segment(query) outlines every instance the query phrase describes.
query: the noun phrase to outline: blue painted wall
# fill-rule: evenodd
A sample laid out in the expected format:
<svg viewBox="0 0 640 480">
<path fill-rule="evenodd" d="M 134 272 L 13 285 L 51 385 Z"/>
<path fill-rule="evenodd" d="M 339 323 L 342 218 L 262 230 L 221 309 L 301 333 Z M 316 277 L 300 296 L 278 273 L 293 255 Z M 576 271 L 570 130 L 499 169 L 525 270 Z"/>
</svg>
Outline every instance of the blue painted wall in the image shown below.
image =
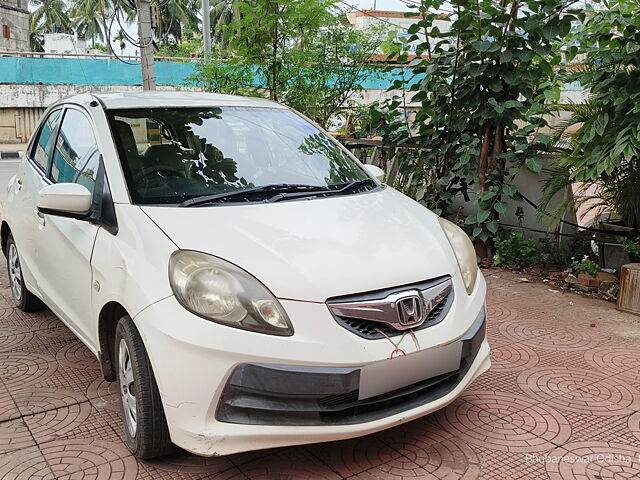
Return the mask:
<svg viewBox="0 0 640 480">
<path fill-rule="evenodd" d="M 10 57 L 0 57 L 0 83 L 19 84 L 63 84 L 86 85 L 141 85 L 141 66 L 136 64 L 130 65 L 117 60 L 105 59 L 51 58 Z M 195 63 L 191 62 L 156 62 L 156 74 L 158 85 L 183 85 L 185 79 L 192 74 Z M 412 77 L 411 71 L 407 69 L 396 68 L 391 71 L 383 73 L 375 72 L 364 82 L 363 88 L 369 90 L 385 90 L 389 88 L 394 80 L 399 79 L 403 75 L 407 81 Z M 564 90 L 581 90 L 580 84 L 567 84 Z"/>
<path fill-rule="evenodd" d="M 23 84 L 64 84 L 87 85 L 141 85 L 141 73 L 139 65 L 129 65 L 117 60 L 105 59 L 45 58 L 13 57 L 0 57 L 0 83 Z M 192 74 L 195 63 L 190 62 L 156 62 L 156 75 L 158 84 L 165 85 L 182 85 L 187 77 Z M 397 76 L 404 74 L 409 78 L 411 73 L 399 68 L 390 73 L 374 74 L 363 84 L 364 89 L 383 90 L 388 88 Z"/>
</svg>

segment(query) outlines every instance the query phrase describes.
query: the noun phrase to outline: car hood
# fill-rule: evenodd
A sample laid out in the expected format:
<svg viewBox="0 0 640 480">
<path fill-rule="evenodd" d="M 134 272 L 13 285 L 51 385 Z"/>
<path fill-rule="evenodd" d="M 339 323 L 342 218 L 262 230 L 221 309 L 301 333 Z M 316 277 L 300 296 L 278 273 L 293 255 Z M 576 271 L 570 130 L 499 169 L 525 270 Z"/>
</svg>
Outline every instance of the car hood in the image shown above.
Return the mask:
<svg viewBox="0 0 640 480">
<path fill-rule="evenodd" d="M 201 251 L 220 257 L 248 271 L 270 289 L 276 297 L 297 300 L 323 302 L 329 297 L 369 291 L 412 283 L 456 272 L 457 266 L 453 253 L 435 214 L 392 188 L 386 187 L 372 192 L 357 194 L 273 203 L 231 204 L 190 208 L 145 206 L 141 208 L 179 248 Z"/>
</svg>

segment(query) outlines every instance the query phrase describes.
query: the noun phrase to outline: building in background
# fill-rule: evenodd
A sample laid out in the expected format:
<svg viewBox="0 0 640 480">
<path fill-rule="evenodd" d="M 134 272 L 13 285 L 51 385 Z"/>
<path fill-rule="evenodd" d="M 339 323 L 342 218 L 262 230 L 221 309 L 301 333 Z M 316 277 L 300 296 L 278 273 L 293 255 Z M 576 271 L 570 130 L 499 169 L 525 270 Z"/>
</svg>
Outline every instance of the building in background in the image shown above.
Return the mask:
<svg viewBox="0 0 640 480">
<path fill-rule="evenodd" d="M 79 55 L 104 55 L 104 52 L 89 47 L 85 38 L 81 37 L 76 34 L 60 33 L 46 33 L 44 36 L 44 52 L 48 54 L 60 54 L 66 56 Z"/>
<path fill-rule="evenodd" d="M 365 30 L 381 27 L 389 31 L 395 30 L 398 36 L 408 38 L 412 35 L 408 32 L 409 27 L 421 19 L 421 16 L 406 17 L 406 14 L 410 12 L 396 11 L 370 10 L 359 10 L 347 13 L 347 19 L 354 29 Z M 410 52 L 409 59 L 413 58 L 410 53 L 415 53 L 416 46 L 424 42 L 426 38 L 423 32 L 418 32 L 417 39 L 409 43 Z M 435 20 L 433 26 L 438 28 L 441 32 L 445 32 L 449 31 L 449 23 L 446 19 L 446 15 L 443 15 L 442 20 Z M 377 54 L 372 60 L 388 60 L 379 48 Z"/>
<path fill-rule="evenodd" d="M 0 0 L 0 53 L 5 52 L 28 52 L 30 49 L 30 41 L 28 3 L 28 0 Z"/>
</svg>

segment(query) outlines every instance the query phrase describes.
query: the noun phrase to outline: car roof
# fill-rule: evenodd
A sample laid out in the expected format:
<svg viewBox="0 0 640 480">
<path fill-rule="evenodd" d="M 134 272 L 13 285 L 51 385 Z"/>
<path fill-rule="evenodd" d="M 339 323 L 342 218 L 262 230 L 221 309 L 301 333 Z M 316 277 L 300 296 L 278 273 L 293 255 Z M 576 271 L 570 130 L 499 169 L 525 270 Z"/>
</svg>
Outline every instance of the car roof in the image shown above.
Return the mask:
<svg viewBox="0 0 640 480">
<path fill-rule="evenodd" d="M 97 100 L 107 109 L 146 108 L 181 107 L 223 107 L 227 106 L 250 107 L 287 108 L 277 103 L 261 98 L 198 92 L 170 91 L 133 91 L 131 92 L 105 93 L 93 93 L 74 95 L 61 100 L 60 103 L 71 103 L 88 104 L 92 101 Z"/>
</svg>

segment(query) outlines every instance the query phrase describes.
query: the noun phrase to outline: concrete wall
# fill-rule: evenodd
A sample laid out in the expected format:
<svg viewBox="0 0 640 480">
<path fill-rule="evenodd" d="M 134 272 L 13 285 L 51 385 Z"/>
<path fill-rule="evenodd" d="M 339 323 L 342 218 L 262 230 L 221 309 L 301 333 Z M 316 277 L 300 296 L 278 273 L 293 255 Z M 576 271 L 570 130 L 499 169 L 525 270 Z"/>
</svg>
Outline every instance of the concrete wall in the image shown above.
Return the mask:
<svg viewBox="0 0 640 480">
<path fill-rule="evenodd" d="M 4 0 L 0 2 L 0 52 L 5 51 L 13 51 L 26 52 L 30 50 L 29 33 L 29 15 L 27 9 L 27 0 Z M 4 38 L 4 26 L 9 27 L 9 38 Z"/>
</svg>

